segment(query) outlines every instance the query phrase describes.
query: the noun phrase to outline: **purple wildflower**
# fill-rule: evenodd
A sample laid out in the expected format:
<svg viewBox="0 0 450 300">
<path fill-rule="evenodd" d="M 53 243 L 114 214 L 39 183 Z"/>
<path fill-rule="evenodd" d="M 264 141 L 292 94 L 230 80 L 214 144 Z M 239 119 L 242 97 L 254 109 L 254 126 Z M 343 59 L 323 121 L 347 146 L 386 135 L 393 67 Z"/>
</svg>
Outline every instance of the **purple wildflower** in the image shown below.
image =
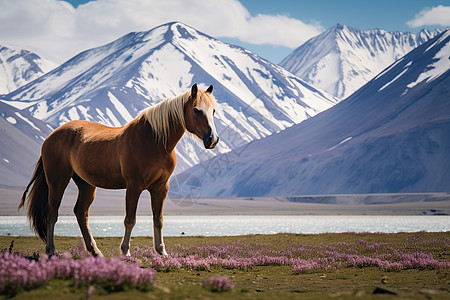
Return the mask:
<svg viewBox="0 0 450 300">
<path fill-rule="evenodd" d="M 229 280 L 227 276 L 219 276 L 215 277 L 211 277 L 207 279 L 203 280 L 202 285 L 205 288 L 210 290 L 214 292 L 223 292 L 232 290 L 235 286 L 234 283 Z"/>
<path fill-rule="evenodd" d="M 386 243 L 370 243 L 361 239 L 353 243 L 341 242 L 333 244 L 322 244 L 302 245 L 298 247 L 291 246 L 283 250 L 273 250 L 267 245 L 259 243 L 251 243 L 235 242 L 224 246 L 214 245 L 189 247 L 178 245 L 173 245 L 167 258 L 156 255 L 152 248 L 147 246 L 133 249 L 133 255 L 141 258 L 144 264 L 157 270 L 163 270 L 183 268 L 195 270 L 208 270 L 213 266 L 228 269 L 248 269 L 258 266 L 272 265 L 279 266 L 291 266 L 294 274 L 317 270 L 325 270 L 334 269 L 343 266 L 363 268 L 368 267 L 377 267 L 384 270 L 392 271 L 415 268 L 420 269 L 445 269 L 450 267 L 450 263 L 435 259 L 433 255 L 420 252 L 408 253 L 394 249 Z M 440 243 L 449 243 L 444 239 L 440 239 Z M 425 244 L 427 241 L 419 240 Z"/>
<path fill-rule="evenodd" d="M 107 289 L 123 289 L 124 285 L 141 289 L 147 289 L 152 286 L 156 272 L 153 269 L 143 268 L 132 260 L 125 263 L 121 258 L 109 258 L 111 259 L 90 257 L 80 260 L 73 260 L 69 254 L 64 254 L 59 258 L 55 256 L 48 258 L 45 254 L 38 262 L 25 258 L 20 255 L 7 252 L 0 253 L 0 293 L 7 294 L 14 294 L 21 289 L 28 289 L 44 285 L 53 278 L 68 279 L 73 279 L 76 287 L 86 284 L 98 284 L 103 286 Z"/>
</svg>

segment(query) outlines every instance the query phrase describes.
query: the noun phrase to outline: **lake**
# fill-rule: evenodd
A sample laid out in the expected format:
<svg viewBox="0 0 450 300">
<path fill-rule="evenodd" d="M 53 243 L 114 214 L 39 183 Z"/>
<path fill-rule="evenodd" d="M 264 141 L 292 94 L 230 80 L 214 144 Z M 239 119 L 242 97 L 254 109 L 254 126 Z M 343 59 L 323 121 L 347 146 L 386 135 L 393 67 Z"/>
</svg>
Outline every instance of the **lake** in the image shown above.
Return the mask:
<svg viewBox="0 0 450 300">
<path fill-rule="evenodd" d="M 424 231 L 435 232 L 444 232 L 450 230 L 450 216 L 309 216 L 251 216 L 247 215 L 235 216 L 170 216 L 165 216 L 163 232 L 164 236 L 179 236 L 183 235 L 192 236 L 224 236 L 254 234 L 297 233 L 304 234 L 354 232 L 380 232 L 387 233 Z M 94 236 L 122 236 L 124 231 L 123 216 L 91 216 L 89 223 Z M 25 216 L 0 216 L 0 235 L 23 236 L 30 236 L 34 235 Z M 77 236 L 81 235 L 75 216 L 60 216 L 55 228 L 55 234 L 61 236 Z M 133 230 L 133 236 L 151 236 L 153 233 L 152 216 L 137 216 L 137 223 Z"/>
</svg>

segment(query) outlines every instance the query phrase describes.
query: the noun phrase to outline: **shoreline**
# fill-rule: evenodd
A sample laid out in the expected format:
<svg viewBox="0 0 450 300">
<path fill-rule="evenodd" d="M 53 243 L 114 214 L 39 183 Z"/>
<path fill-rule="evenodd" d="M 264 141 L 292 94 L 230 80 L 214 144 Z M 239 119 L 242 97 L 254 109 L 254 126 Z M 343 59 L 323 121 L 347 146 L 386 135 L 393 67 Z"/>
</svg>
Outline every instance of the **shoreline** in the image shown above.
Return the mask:
<svg viewBox="0 0 450 300">
<path fill-rule="evenodd" d="M 450 215 L 450 194 L 444 193 L 404 193 L 402 194 L 366 194 L 344 195 L 320 195 L 264 197 L 228 198 L 230 199 L 216 198 L 184 199 L 168 197 L 164 205 L 164 215 L 169 216 L 240 215 L 252 216 L 263 215 L 292 215 L 296 216 L 317 215 L 393 215 Z M 121 216 L 125 214 L 124 190 L 116 191 L 99 190 L 90 210 L 90 216 Z M 13 187 L 8 188 L 0 187 L 0 216 L 12 216 L 27 215 L 24 210 L 18 212 L 17 208 L 23 192 L 21 188 Z M 72 216 L 77 195 L 76 190 L 69 187 L 63 198 L 59 214 L 63 216 Z M 139 201 L 137 215 L 151 215 L 149 193 L 143 192 Z"/>
</svg>

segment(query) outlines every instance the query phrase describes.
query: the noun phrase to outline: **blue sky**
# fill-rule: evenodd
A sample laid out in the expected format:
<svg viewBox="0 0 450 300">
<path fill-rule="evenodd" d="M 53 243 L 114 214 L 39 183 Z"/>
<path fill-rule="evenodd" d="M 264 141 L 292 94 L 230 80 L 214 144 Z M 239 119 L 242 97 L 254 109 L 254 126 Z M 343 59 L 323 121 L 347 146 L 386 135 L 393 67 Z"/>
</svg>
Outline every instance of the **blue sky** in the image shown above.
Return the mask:
<svg viewBox="0 0 450 300">
<path fill-rule="evenodd" d="M 317 0 L 313 1 L 293 0 L 262 1 L 252 0 L 165 0 L 92 0 L 69 0 L 65 2 L 54 0 L 2 0 L 0 4 L 0 43 L 19 45 L 34 50 L 58 62 L 62 62 L 83 50 L 105 44 L 131 31 L 149 30 L 158 25 L 173 21 L 181 21 L 205 33 L 225 41 L 242 46 L 273 62 L 277 63 L 305 41 L 339 22 L 360 29 L 378 28 L 392 31 L 406 31 L 417 32 L 423 28 L 432 29 L 450 26 L 450 1 L 424 0 L 378 0 L 374 1 L 358 0 Z"/>
<path fill-rule="evenodd" d="M 252 15 L 263 14 L 278 14 L 290 16 L 302 20 L 312 20 L 319 21 L 326 29 L 338 23 L 345 24 L 360 29 L 370 29 L 379 28 L 391 31 L 407 31 L 416 32 L 420 30 L 407 26 L 406 22 L 410 20 L 424 8 L 442 5 L 450 5 L 450 1 L 434 0 L 378 0 L 374 1 L 362 0 L 318 0 L 314 1 L 290 0 L 278 0 L 274 1 L 262 0 L 239 0 L 249 11 Z M 75 7 L 81 4 L 96 0 L 65 0 Z M 439 26 L 425 26 L 430 29 L 438 27 Z"/>
<path fill-rule="evenodd" d="M 407 25 L 407 22 L 414 19 L 415 15 L 427 7 L 432 7 L 440 5 L 450 5 L 450 1 L 418 0 L 377 0 L 373 1 L 363 0 L 315 0 L 311 1 L 291 0 L 263 1 L 251 0 L 241 0 L 240 2 L 247 8 L 252 15 L 263 14 L 278 14 L 285 15 L 306 21 L 310 20 L 319 22 L 324 28 L 329 28 L 339 23 L 364 30 L 377 28 L 392 31 L 407 31 L 415 33 L 423 29 L 433 30 L 442 26 L 436 25 L 413 28 Z M 254 45 L 235 40 L 235 39 L 224 39 L 226 41 L 241 45 L 276 63 L 280 61 L 290 53 L 293 49 L 287 47 L 264 45 Z"/>
<path fill-rule="evenodd" d="M 338 23 L 348 25 L 360 29 L 370 29 L 379 28 L 391 31 L 410 31 L 414 32 L 420 30 L 409 27 L 406 22 L 410 20 L 424 8 L 442 5 L 450 5 L 450 1 L 418 0 L 374 0 L 370 1 L 366 0 L 326 0 L 304 1 L 287 0 L 267 1 L 241 0 L 240 2 L 254 15 L 262 13 L 269 14 L 280 14 L 287 15 L 302 20 L 307 20 L 309 19 L 319 21 L 326 29 Z M 437 26 L 429 26 L 434 28 Z"/>
</svg>

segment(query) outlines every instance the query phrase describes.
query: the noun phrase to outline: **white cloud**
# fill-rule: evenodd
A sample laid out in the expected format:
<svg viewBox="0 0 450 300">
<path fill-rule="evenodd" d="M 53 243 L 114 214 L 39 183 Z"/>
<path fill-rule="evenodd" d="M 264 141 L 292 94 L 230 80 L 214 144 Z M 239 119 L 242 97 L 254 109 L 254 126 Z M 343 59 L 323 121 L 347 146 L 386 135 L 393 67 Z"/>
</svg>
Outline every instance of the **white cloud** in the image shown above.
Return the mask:
<svg viewBox="0 0 450 300">
<path fill-rule="evenodd" d="M 416 27 L 436 25 L 443 26 L 450 26 L 450 6 L 439 5 L 439 6 L 424 9 L 417 14 L 414 19 L 407 22 L 407 25 L 411 27 Z"/>
<path fill-rule="evenodd" d="M 299 46 L 310 38 L 317 35 L 324 30 L 322 27 L 315 24 L 306 24 L 299 20 L 280 15 L 262 15 L 260 14 L 255 17 L 251 17 L 246 20 L 245 30 L 239 32 L 235 37 L 245 42 L 256 44 L 268 44 L 284 46 L 292 48 L 295 48 Z"/>
<path fill-rule="evenodd" d="M 235 38 L 251 44 L 267 44 L 292 48 L 297 47 L 310 38 L 320 33 L 324 28 L 317 23 L 307 24 L 297 19 L 281 15 L 263 15 L 251 16 L 247 9 L 237 0 L 174 0 L 170 1 L 152 0 L 100 0 L 89 2 L 76 8 L 64 1 L 50 0 L 0 0 L 0 44 L 4 43 L 25 46 L 40 53 L 60 62 L 86 49 L 99 46 L 109 42 L 131 31 L 145 31 L 167 22 L 180 21 L 214 37 Z"/>
</svg>

